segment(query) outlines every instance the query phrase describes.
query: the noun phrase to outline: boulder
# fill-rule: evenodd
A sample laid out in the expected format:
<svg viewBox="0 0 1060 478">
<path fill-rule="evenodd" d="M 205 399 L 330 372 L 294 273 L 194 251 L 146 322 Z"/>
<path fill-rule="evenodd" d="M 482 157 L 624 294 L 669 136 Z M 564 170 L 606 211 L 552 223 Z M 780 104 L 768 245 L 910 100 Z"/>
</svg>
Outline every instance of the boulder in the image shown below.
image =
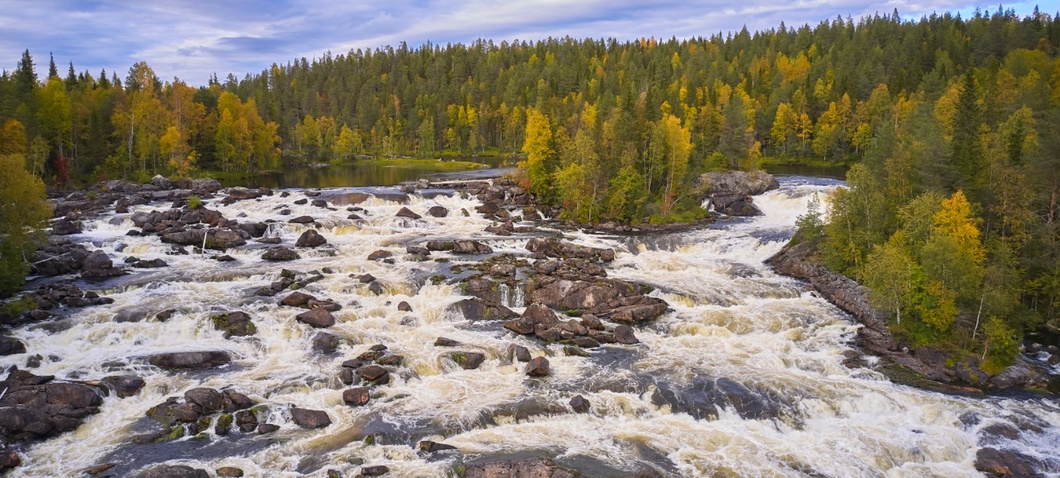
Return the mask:
<svg viewBox="0 0 1060 478">
<path fill-rule="evenodd" d="M 334 317 L 329 311 L 322 307 L 319 307 L 297 315 L 296 320 L 317 328 L 325 328 L 333 326 L 336 321 Z"/>
<path fill-rule="evenodd" d="M 540 257 L 549 257 L 567 259 L 574 258 L 585 259 L 600 262 L 609 262 L 613 261 L 615 257 L 615 253 L 613 249 L 605 249 L 582 246 L 552 238 L 532 238 L 527 243 L 525 247 L 529 251 Z"/>
<path fill-rule="evenodd" d="M 570 405 L 573 411 L 577 413 L 586 413 L 590 410 L 590 405 L 589 401 L 580 395 L 574 395 L 569 402 Z"/>
<path fill-rule="evenodd" d="M 4 473 L 7 470 L 17 467 L 21 465 L 21 458 L 16 451 L 5 448 L 0 448 L 0 474 Z"/>
<path fill-rule="evenodd" d="M 421 452 L 428 453 L 435 453 L 443 451 L 452 450 L 458 450 L 455 446 L 445 444 L 431 441 L 424 440 L 419 442 L 419 448 Z"/>
<path fill-rule="evenodd" d="M 995 390 L 1004 390 L 1023 386 L 1031 382 L 1033 378 L 1033 372 L 1026 364 L 1018 363 L 1007 367 L 987 381 L 987 386 Z"/>
<path fill-rule="evenodd" d="M 514 318 L 518 316 L 515 312 L 502 305 L 486 301 L 476 297 L 461 300 L 446 308 L 447 313 L 458 313 L 468 320 L 474 321 L 483 320 L 504 320 Z"/>
<path fill-rule="evenodd" d="M 442 206 L 433 206 L 427 210 L 427 214 L 433 217 L 438 218 L 442 218 L 446 217 L 449 213 L 448 209 Z"/>
<path fill-rule="evenodd" d="M 975 465 L 976 470 L 998 477 L 1024 477 L 1043 476 L 1038 471 L 1040 464 L 1033 458 L 1012 450 L 1001 450 L 987 447 L 979 449 L 976 454 Z"/>
<path fill-rule="evenodd" d="M 327 240 L 314 229 L 308 229 L 300 235 L 295 244 L 296 247 L 314 248 L 326 244 Z"/>
<path fill-rule="evenodd" d="M 614 336 L 617 343 L 624 344 L 636 344 L 641 342 L 635 337 L 632 329 L 625 325 L 619 325 L 614 330 Z"/>
<path fill-rule="evenodd" d="M 104 402 L 96 388 L 84 384 L 55 381 L 53 376 L 39 376 L 13 367 L 6 379 L 0 382 L 0 390 L 6 390 L 0 398 L 0 444 L 33 441 L 52 437 L 78 428 L 86 418 L 99 412 L 99 407 Z M 0 458 L 8 462 L 13 461 L 4 451 L 0 449 Z"/>
<path fill-rule="evenodd" d="M 19 340 L 12 337 L 0 336 L 0 356 L 10 355 L 24 353 L 26 352 L 25 344 Z"/>
<path fill-rule="evenodd" d="M 316 297 L 296 290 L 284 298 L 280 301 L 280 305 L 296 307 L 308 308 L 309 301 L 317 301 Z"/>
<path fill-rule="evenodd" d="M 52 224 L 51 234 L 58 236 L 77 234 L 82 232 L 82 228 L 80 222 L 64 219 L 60 219 Z"/>
<path fill-rule="evenodd" d="M 344 403 L 350 406 L 363 406 L 369 403 L 371 397 L 370 394 L 370 389 L 366 387 L 355 387 L 343 391 L 342 395 Z"/>
<path fill-rule="evenodd" d="M 224 337 L 229 338 L 236 336 L 251 336 L 256 334 L 257 330 L 249 315 L 241 311 L 235 311 L 223 314 L 219 314 L 212 317 L 214 328 L 224 332 Z"/>
<path fill-rule="evenodd" d="M 531 359 L 526 368 L 527 375 L 534 377 L 544 377 L 550 375 L 550 364 L 546 357 L 536 357 Z"/>
<path fill-rule="evenodd" d="M 368 382 L 374 385 L 384 385 L 390 382 L 389 372 L 385 369 L 377 365 L 367 365 L 357 369 L 356 372 L 359 377 Z"/>
<path fill-rule="evenodd" d="M 209 474 L 205 470 L 193 468 L 185 465 L 158 465 L 137 476 L 139 478 L 209 478 Z"/>
<path fill-rule="evenodd" d="M 383 250 L 378 250 L 371 253 L 367 258 L 367 260 L 376 261 L 383 261 L 392 257 L 393 257 L 393 253 L 389 251 Z"/>
<path fill-rule="evenodd" d="M 306 429 L 315 429 L 329 426 L 332 422 L 328 415 L 325 411 L 312 410 L 295 407 L 292 407 L 290 410 L 292 421 L 299 426 Z"/>
<path fill-rule="evenodd" d="M 200 351 L 198 352 L 180 352 L 156 354 L 148 357 L 148 363 L 154 366 L 169 370 L 202 369 L 216 367 L 225 365 L 231 362 L 231 358 L 227 352 L 219 351 Z"/>
<path fill-rule="evenodd" d="M 759 216 L 763 215 L 762 211 L 753 204 L 753 198 L 750 196 L 724 196 L 718 195 L 711 198 L 711 204 L 716 212 L 730 216 Z"/>
<path fill-rule="evenodd" d="M 413 219 L 420 219 L 423 217 L 418 214 L 412 211 L 406 207 L 402 207 L 396 214 L 396 217 L 403 217 Z"/>
<path fill-rule="evenodd" d="M 770 174 L 760 170 L 750 172 L 738 171 L 714 171 L 703 174 L 697 180 L 697 187 L 703 191 L 704 197 L 719 196 L 751 196 L 761 194 L 767 191 L 779 188 L 779 182 Z"/>
<path fill-rule="evenodd" d="M 447 356 L 463 369 L 476 369 L 485 361 L 485 355 L 478 352 L 451 352 Z"/>
<path fill-rule="evenodd" d="M 399 311 L 406 312 L 412 312 L 412 308 L 410 304 L 406 301 L 401 301 L 398 305 L 397 307 Z"/>
<path fill-rule="evenodd" d="M 450 347 L 462 345 L 461 342 L 451 339 L 444 337 L 438 337 L 434 343 L 435 346 L 443 346 Z"/>
<path fill-rule="evenodd" d="M 126 273 L 119 268 L 114 268 L 112 260 L 101 250 L 95 250 L 88 254 L 81 263 L 81 277 L 87 279 L 100 280 L 122 275 Z"/>
<path fill-rule="evenodd" d="M 556 464 L 552 459 L 543 457 L 526 457 L 520 458 L 488 459 L 467 463 L 461 476 L 465 478 L 525 478 L 576 478 L 581 473 Z"/>
<path fill-rule="evenodd" d="M 288 220 L 288 223 L 299 224 L 311 224 L 316 220 L 312 216 L 304 215 L 303 216 L 299 216 Z"/>
<path fill-rule="evenodd" d="M 145 386 L 145 381 L 140 377 L 133 375 L 116 375 L 106 377 L 101 380 L 101 383 L 110 390 L 111 390 L 120 398 L 124 398 L 137 395 L 141 389 Z"/>
<path fill-rule="evenodd" d="M 375 466 L 366 466 L 362 467 L 360 471 L 360 475 L 366 477 L 381 476 L 387 474 L 390 470 L 387 466 L 383 465 L 377 465 Z"/>
<path fill-rule="evenodd" d="M 262 259 L 270 261 L 290 261 L 300 259 L 300 256 L 295 251 L 283 246 L 271 247 L 262 255 Z"/>
<path fill-rule="evenodd" d="M 314 337 L 312 341 L 312 349 L 317 352 L 325 354 L 334 353 L 341 344 L 342 339 L 339 337 L 329 333 L 323 332 L 318 332 Z"/>
<path fill-rule="evenodd" d="M 244 471 L 236 467 L 226 466 L 224 467 L 220 467 L 215 470 L 218 476 L 221 477 L 240 478 L 244 476 Z"/>
<path fill-rule="evenodd" d="M 204 412 L 208 414 L 222 411 L 224 404 L 224 394 L 214 389 L 201 387 L 191 389 L 185 392 L 184 397 L 186 402 L 198 405 Z"/>
</svg>

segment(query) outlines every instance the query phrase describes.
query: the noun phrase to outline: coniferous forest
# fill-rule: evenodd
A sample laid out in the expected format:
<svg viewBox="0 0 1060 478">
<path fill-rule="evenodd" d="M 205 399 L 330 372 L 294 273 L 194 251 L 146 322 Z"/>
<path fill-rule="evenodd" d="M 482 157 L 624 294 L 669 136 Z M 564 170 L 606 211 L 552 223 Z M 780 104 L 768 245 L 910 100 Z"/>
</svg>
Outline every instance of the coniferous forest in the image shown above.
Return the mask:
<svg viewBox="0 0 1060 478">
<path fill-rule="evenodd" d="M 822 218 L 814 207 L 801 221 L 800 238 L 819 242 L 822 261 L 872 288 L 874 303 L 892 312 L 893 327 L 915 344 L 937 344 L 952 351 L 982 353 L 985 366 L 997 370 L 1015 357 L 1023 334 L 1055 323 L 1060 315 L 1060 71 L 1060 16 L 1036 12 L 1024 18 L 1003 10 L 963 18 L 945 13 L 903 22 L 897 12 L 858 19 L 840 18 L 818 24 L 686 39 L 573 39 L 388 47 L 292 61 L 246 77 L 211 78 L 205 87 L 157 77 L 146 61 L 134 64 L 127 73 L 78 71 L 72 61 L 67 69 L 25 52 L 15 68 L 0 75 L 0 158 L 59 188 L 116 178 L 144 181 L 154 175 L 251 174 L 309 163 L 358 161 L 367 156 L 436 158 L 445 155 L 503 155 L 516 157 L 526 187 L 542 201 L 561 205 L 566 218 L 582 221 L 683 221 L 702 215 L 694 180 L 707 169 L 756 169 L 766 164 L 849 165 L 848 186 L 832 196 L 830 215 Z M 47 61 L 46 77 L 36 74 Z"/>
</svg>

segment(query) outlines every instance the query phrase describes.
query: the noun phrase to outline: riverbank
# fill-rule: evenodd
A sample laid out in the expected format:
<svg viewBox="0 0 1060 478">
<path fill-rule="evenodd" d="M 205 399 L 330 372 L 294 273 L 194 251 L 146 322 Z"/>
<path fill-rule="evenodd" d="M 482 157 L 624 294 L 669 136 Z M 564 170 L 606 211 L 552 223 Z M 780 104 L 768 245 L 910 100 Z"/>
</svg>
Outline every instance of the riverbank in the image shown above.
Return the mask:
<svg viewBox="0 0 1060 478">
<path fill-rule="evenodd" d="M 981 370 L 977 359 L 973 355 L 954 365 L 941 351 L 930 347 L 912 348 L 897 341 L 887 326 L 887 314 L 871 306 L 868 299 L 869 290 L 849 278 L 829 270 L 818 258 L 814 240 L 790 244 L 766 261 L 778 273 L 805 281 L 825 299 L 851 315 L 862 327 L 858 329 L 856 343 L 861 350 L 884 361 L 879 369 L 895 382 L 941 392 L 975 396 L 984 394 L 1009 393 L 1023 389 L 1033 395 L 1057 396 L 1060 392 L 1060 376 L 1051 375 L 1050 370 L 1023 359 L 992 376 Z M 866 360 L 857 353 L 847 357 L 847 366 L 856 367 L 868 366 Z M 1058 355 L 1055 349 L 1049 354 Z"/>
</svg>

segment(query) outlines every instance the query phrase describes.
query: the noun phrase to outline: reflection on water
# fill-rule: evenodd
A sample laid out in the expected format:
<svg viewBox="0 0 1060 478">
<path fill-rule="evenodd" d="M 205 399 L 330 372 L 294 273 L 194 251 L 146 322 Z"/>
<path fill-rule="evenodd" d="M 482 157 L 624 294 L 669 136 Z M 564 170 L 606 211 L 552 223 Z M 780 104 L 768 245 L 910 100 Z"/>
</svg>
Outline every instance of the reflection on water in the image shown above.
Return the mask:
<svg viewBox="0 0 1060 478">
<path fill-rule="evenodd" d="M 294 168 L 256 177 L 240 182 L 254 187 L 291 188 L 360 187 L 367 186 L 387 186 L 425 178 L 433 179 L 438 175 L 449 177 L 485 171 L 492 171 L 491 177 L 498 175 L 496 168 L 515 163 L 508 157 L 477 156 L 440 159 L 436 161 L 412 161 L 405 163 L 366 161 L 316 168 Z M 452 161 L 462 161 L 486 165 L 487 169 L 481 169 L 457 172 L 452 170 Z"/>
</svg>

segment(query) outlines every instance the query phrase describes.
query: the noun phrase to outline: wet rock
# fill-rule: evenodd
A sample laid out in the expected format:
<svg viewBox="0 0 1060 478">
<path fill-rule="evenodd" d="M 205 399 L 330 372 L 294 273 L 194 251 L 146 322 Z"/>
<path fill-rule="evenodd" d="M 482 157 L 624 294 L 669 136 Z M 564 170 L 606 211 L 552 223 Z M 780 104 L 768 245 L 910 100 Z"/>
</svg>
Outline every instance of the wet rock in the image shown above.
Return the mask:
<svg viewBox="0 0 1060 478">
<path fill-rule="evenodd" d="M 372 275 L 367 273 L 362 275 L 356 277 L 356 278 L 360 283 L 365 284 L 374 282 L 378 279 Z"/>
<path fill-rule="evenodd" d="M 168 267 L 168 264 L 162 259 L 157 258 L 152 260 L 138 260 L 131 263 L 131 266 L 135 268 L 159 268 Z"/>
<path fill-rule="evenodd" d="M 137 476 L 137 478 L 210 478 L 207 471 L 190 467 L 185 465 L 162 465 L 156 466 Z"/>
<path fill-rule="evenodd" d="M 512 358 L 520 362 L 526 363 L 531 361 L 531 356 L 529 351 L 526 347 L 519 345 L 513 344 L 509 346 L 509 353 Z"/>
<path fill-rule="evenodd" d="M 380 281 L 374 281 L 369 284 L 368 289 L 371 292 L 376 295 L 383 295 L 386 293 L 385 288 Z"/>
<path fill-rule="evenodd" d="M 0 336 L 0 356 L 4 356 L 23 353 L 26 352 L 25 344 L 19 340 L 12 337 Z"/>
<path fill-rule="evenodd" d="M 374 261 L 383 261 L 393 257 L 393 253 L 389 251 L 383 250 L 378 250 L 371 253 L 367 258 L 367 260 Z"/>
<path fill-rule="evenodd" d="M 1024 477 L 1041 476 L 1038 471 L 1040 464 L 1033 458 L 1012 450 L 1001 450 L 993 448 L 981 448 L 976 452 L 975 469 L 999 477 Z"/>
<path fill-rule="evenodd" d="M 549 478 L 574 478 L 579 476 L 579 472 L 557 465 L 551 458 L 539 457 L 530 457 L 526 458 L 498 459 L 490 459 L 472 462 L 465 465 L 462 477 L 467 478 L 500 478 L 504 477 Z"/>
<path fill-rule="evenodd" d="M 529 251 L 541 257 L 564 258 L 562 259 L 575 258 L 586 259 L 601 262 L 610 262 L 614 260 L 615 254 L 614 250 L 610 249 L 594 248 L 586 246 L 580 246 L 568 242 L 550 238 L 533 238 L 528 241 L 525 247 Z"/>
<path fill-rule="evenodd" d="M 21 465 L 21 458 L 15 451 L 4 448 L 0 448 L 0 474 L 8 470 L 17 467 Z"/>
<path fill-rule="evenodd" d="M 262 259 L 269 261 L 290 261 L 300 259 L 300 256 L 295 251 L 283 246 L 279 246 L 270 248 L 262 255 Z"/>
<path fill-rule="evenodd" d="M 306 429 L 315 429 L 329 426 L 332 422 L 328 415 L 325 411 L 312 410 L 295 407 L 292 407 L 290 410 L 292 421 L 299 426 Z"/>
<path fill-rule="evenodd" d="M 444 337 L 438 337 L 434 343 L 435 346 L 444 346 L 449 347 L 458 346 L 462 345 L 461 342 L 451 339 Z"/>
<path fill-rule="evenodd" d="M 630 327 L 623 325 L 619 325 L 614 330 L 614 336 L 617 343 L 624 344 L 637 344 L 641 342 L 635 337 L 632 329 Z"/>
<path fill-rule="evenodd" d="M 59 236 L 77 234 L 82 232 L 82 228 L 80 222 L 62 219 L 52 223 L 51 235 Z"/>
<path fill-rule="evenodd" d="M 423 217 L 418 214 L 412 211 L 406 207 L 402 207 L 396 214 L 396 217 L 403 217 L 413 219 L 420 219 Z"/>
<path fill-rule="evenodd" d="M 1031 369 L 1024 364 L 1018 363 L 1005 368 L 996 375 L 990 378 L 987 382 L 987 386 L 995 390 L 1005 390 L 1023 386 L 1031 382 L 1033 378 L 1033 373 Z"/>
<path fill-rule="evenodd" d="M 228 353 L 221 351 L 201 351 L 199 352 L 180 352 L 156 354 L 148 357 L 148 363 L 154 366 L 165 369 L 170 370 L 202 369 L 215 367 L 227 364 L 231 362 L 231 358 Z"/>
<path fill-rule="evenodd" d="M 753 198 L 750 196 L 740 196 L 716 195 L 710 199 L 715 212 L 731 216 L 742 217 L 759 216 L 763 215 L 762 211 L 753 204 Z"/>
<path fill-rule="evenodd" d="M 299 224 L 311 224 L 316 220 L 312 216 L 304 215 L 303 216 L 299 216 L 288 220 L 288 223 Z"/>
<path fill-rule="evenodd" d="M 122 269 L 113 267 L 113 261 L 101 250 L 98 250 L 90 252 L 81 263 L 81 274 L 82 278 L 93 280 L 100 280 L 114 277 L 126 274 Z"/>
<path fill-rule="evenodd" d="M 251 336 L 256 334 L 257 330 L 249 315 L 241 311 L 235 311 L 223 314 L 219 314 L 211 317 L 215 329 L 224 332 L 224 337 L 229 338 L 236 336 Z"/>
<path fill-rule="evenodd" d="M 187 246 L 205 247 L 207 249 L 224 251 L 230 248 L 238 247 L 246 244 L 246 240 L 238 232 L 226 229 L 186 229 L 186 230 L 162 234 L 160 238 L 162 242 Z"/>
<path fill-rule="evenodd" d="M 295 291 L 285 297 L 280 301 L 280 305 L 295 307 L 309 308 L 308 304 L 312 301 L 317 301 L 316 297 L 313 296 L 300 291 Z"/>
<path fill-rule="evenodd" d="M 318 332 L 314 337 L 312 341 L 312 349 L 318 353 L 327 354 L 334 353 L 341 344 L 342 339 L 332 334 L 324 332 Z"/>
<path fill-rule="evenodd" d="M 621 298 L 608 302 L 604 307 L 597 307 L 593 309 L 597 313 L 615 321 L 634 323 L 639 323 L 653 320 L 668 311 L 668 304 L 661 299 L 648 296 L 634 296 Z"/>
<path fill-rule="evenodd" d="M 317 328 L 325 328 L 333 326 L 336 321 L 333 315 L 329 311 L 324 308 L 316 308 L 297 315 L 296 320 Z"/>
<path fill-rule="evenodd" d="M 451 450 L 458 450 L 455 446 L 445 444 L 431 441 L 424 440 L 419 442 L 418 446 L 421 452 L 428 453 L 434 453 Z"/>
<path fill-rule="evenodd" d="M 477 297 L 461 300 L 451 305 L 446 309 L 447 313 L 458 313 L 468 320 L 472 321 L 485 320 L 504 320 L 514 318 L 518 316 L 515 312 L 502 305 L 486 301 Z"/>
<path fill-rule="evenodd" d="M 220 467 L 215 470 L 219 477 L 223 477 L 240 478 L 244 476 L 244 472 L 242 469 L 235 467 Z"/>
<path fill-rule="evenodd" d="M 474 254 L 479 255 L 492 253 L 493 249 L 487 245 L 478 241 L 470 240 L 462 240 L 460 241 L 428 241 L 425 246 L 429 251 L 448 251 L 457 254 Z"/>
<path fill-rule="evenodd" d="M 278 425 L 265 423 L 260 423 L 262 424 L 257 425 L 257 434 L 267 434 L 272 433 L 279 430 L 280 428 Z"/>
<path fill-rule="evenodd" d="M 347 220 L 361 221 L 365 219 L 359 215 L 355 213 L 352 213 L 347 216 Z"/>
<path fill-rule="evenodd" d="M 760 170 L 750 172 L 738 171 L 717 171 L 705 173 L 698 178 L 696 182 L 697 187 L 703 191 L 704 197 L 719 196 L 749 196 L 761 194 L 767 191 L 779 188 L 779 182 L 772 175 Z"/>
<path fill-rule="evenodd" d="M 463 369 L 476 369 L 485 361 L 485 355 L 477 352 L 451 352 L 447 356 Z"/>
<path fill-rule="evenodd" d="M 248 433 L 255 430 L 259 424 L 257 417 L 253 410 L 241 410 L 235 414 L 235 421 L 237 425 L 243 433 Z"/>
<path fill-rule="evenodd" d="M 574 395 L 569 402 L 570 405 L 573 411 L 577 413 L 586 413 L 590 410 L 590 405 L 589 401 L 580 395 Z"/>
<path fill-rule="evenodd" d="M 308 229 L 300 235 L 295 244 L 296 247 L 314 248 L 326 244 L 327 240 L 314 229 Z"/>
<path fill-rule="evenodd" d="M 224 403 L 224 397 L 221 392 L 210 388 L 201 387 L 191 389 L 185 392 L 184 396 L 186 401 L 200 406 L 204 412 L 209 413 L 219 412 L 223 409 Z"/>
<path fill-rule="evenodd" d="M 105 377 L 101 381 L 101 383 L 116 394 L 120 398 L 124 398 L 137 395 L 141 389 L 145 386 L 145 381 L 140 377 L 133 375 L 117 375 Z"/>
<path fill-rule="evenodd" d="M 413 311 L 411 305 L 406 301 L 401 301 L 398 305 L 397 307 L 399 311 L 406 312 L 411 312 Z"/>
<path fill-rule="evenodd" d="M 0 390 L 7 390 L 0 399 L 0 444 L 38 440 L 52 437 L 61 433 L 74 430 L 88 417 L 99 412 L 99 407 L 103 402 L 102 398 L 95 388 L 84 384 L 54 381 L 54 376 L 39 376 L 13 367 L 6 379 L 0 382 Z M 6 455 L 1 450 L 0 455 Z"/>
<path fill-rule="evenodd" d="M 433 217 L 438 218 L 443 218 L 447 217 L 449 213 L 448 209 L 442 206 L 433 206 L 427 210 L 427 214 Z"/>
<path fill-rule="evenodd" d="M 384 385 L 390 382 L 389 372 L 383 367 L 376 365 L 369 365 L 358 368 L 356 371 L 357 375 L 364 380 L 374 385 Z"/>
<path fill-rule="evenodd" d="M 564 350 L 564 354 L 568 356 L 589 357 L 591 354 L 587 351 L 578 347 L 572 346 L 565 346 L 563 350 Z"/>
<path fill-rule="evenodd" d="M 344 403 L 350 406 L 363 406 L 369 403 L 371 397 L 370 394 L 370 389 L 366 387 L 357 387 L 344 390 L 342 395 Z"/>
<path fill-rule="evenodd" d="M 369 477 L 372 476 L 381 476 L 387 474 L 390 470 L 387 466 L 381 465 L 371 466 L 362 467 L 360 471 L 361 476 Z"/>
<path fill-rule="evenodd" d="M 537 357 L 530 360 L 526 369 L 527 375 L 534 377 L 544 377 L 550 375 L 550 365 L 548 360 L 544 357 Z"/>
</svg>

